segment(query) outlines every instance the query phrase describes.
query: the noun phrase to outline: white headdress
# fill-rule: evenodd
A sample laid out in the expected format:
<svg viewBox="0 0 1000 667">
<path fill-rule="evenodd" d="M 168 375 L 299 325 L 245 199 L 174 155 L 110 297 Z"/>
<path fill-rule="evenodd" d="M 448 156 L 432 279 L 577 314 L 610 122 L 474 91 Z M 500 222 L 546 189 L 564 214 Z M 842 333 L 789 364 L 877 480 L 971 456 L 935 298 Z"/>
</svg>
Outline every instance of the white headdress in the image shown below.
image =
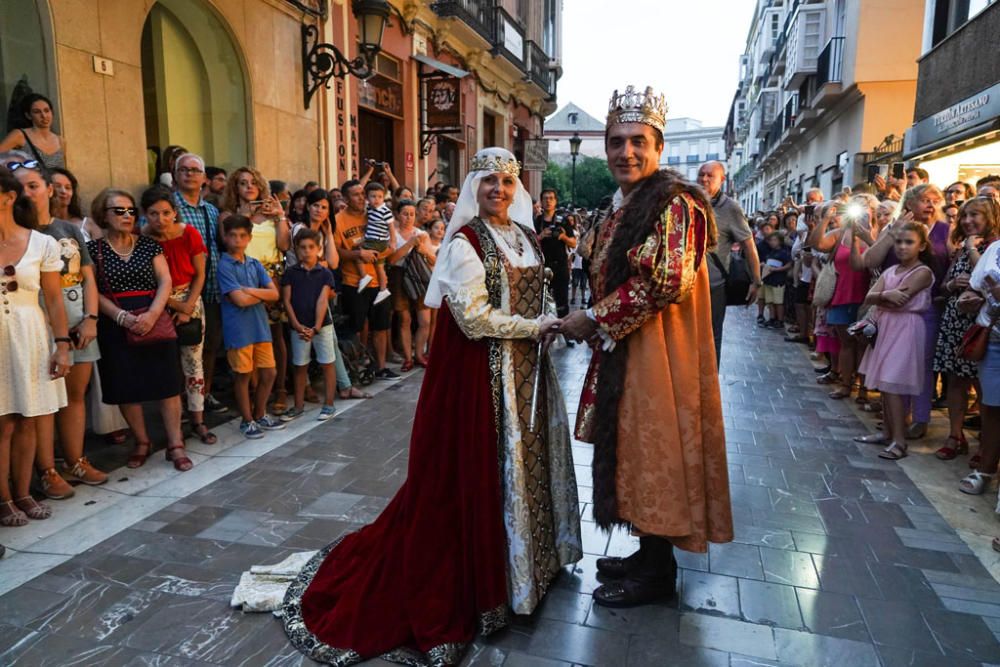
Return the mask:
<svg viewBox="0 0 1000 667">
<path fill-rule="evenodd" d="M 471 162 L 471 168 L 462 186 L 456 206 L 446 229 L 441 249 L 441 257 L 446 252 L 446 248 L 457 232 L 479 215 L 478 192 L 481 180 L 486 176 L 496 173 L 507 173 L 517 178 L 520 173 L 520 165 L 513 154 L 504 148 L 490 147 L 482 149 L 476 153 Z M 533 209 L 531 197 L 518 177 L 513 201 L 508 211 L 508 216 L 512 221 L 529 227 L 533 226 Z M 429 307 L 440 307 L 442 297 L 437 282 L 438 274 L 446 262 L 438 261 L 424 300 Z"/>
</svg>

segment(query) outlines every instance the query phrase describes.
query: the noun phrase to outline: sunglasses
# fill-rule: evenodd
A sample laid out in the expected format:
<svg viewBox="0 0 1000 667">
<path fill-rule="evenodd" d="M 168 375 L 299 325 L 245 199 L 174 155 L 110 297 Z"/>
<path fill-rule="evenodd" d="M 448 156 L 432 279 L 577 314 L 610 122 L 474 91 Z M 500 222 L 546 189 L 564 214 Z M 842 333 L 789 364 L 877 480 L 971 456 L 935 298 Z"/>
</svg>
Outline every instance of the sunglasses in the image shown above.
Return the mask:
<svg viewBox="0 0 1000 667">
<path fill-rule="evenodd" d="M 13 173 L 14 172 L 21 168 L 34 169 L 39 169 L 40 163 L 36 160 L 27 160 L 22 162 L 17 161 L 7 162 L 5 166 Z"/>
<path fill-rule="evenodd" d="M 18 287 L 17 281 L 12 279 L 13 280 L 8 280 L 0 284 L 4 293 L 8 293 L 17 291 Z M 12 264 L 2 268 L 3 275 L 9 278 L 16 275 L 16 271 L 15 266 Z"/>
<path fill-rule="evenodd" d="M 104 211 L 113 211 L 116 216 L 123 217 L 127 215 L 131 217 L 135 217 L 139 210 L 135 207 L 107 207 Z"/>
</svg>

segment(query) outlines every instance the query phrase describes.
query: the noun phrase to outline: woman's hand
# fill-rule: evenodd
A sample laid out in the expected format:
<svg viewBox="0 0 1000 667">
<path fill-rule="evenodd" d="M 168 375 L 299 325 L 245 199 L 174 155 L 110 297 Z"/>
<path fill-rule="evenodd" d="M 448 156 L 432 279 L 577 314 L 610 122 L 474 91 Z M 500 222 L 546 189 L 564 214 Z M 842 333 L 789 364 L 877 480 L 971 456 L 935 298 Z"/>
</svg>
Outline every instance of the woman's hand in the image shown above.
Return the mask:
<svg viewBox="0 0 1000 667">
<path fill-rule="evenodd" d="M 146 335 L 153 327 L 158 317 L 150 311 L 148 311 L 136 316 L 134 324 L 128 328 L 137 335 L 142 336 Z"/>
<path fill-rule="evenodd" d="M 50 357 L 49 364 L 49 374 L 52 379 L 56 379 L 64 377 L 69 373 L 72 365 L 69 352 L 69 345 L 65 345 L 57 344 L 55 349 Z"/>
<path fill-rule="evenodd" d="M 951 282 L 952 284 L 952 291 L 958 292 L 967 289 L 969 286 L 970 278 L 970 274 L 966 273 L 962 273 L 954 277 Z"/>
<path fill-rule="evenodd" d="M 261 206 L 260 209 L 261 214 L 268 218 L 278 218 L 283 216 L 283 210 L 276 196 L 272 194 Z"/>
<path fill-rule="evenodd" d="M 78 332 L 79 337 L 76 349 L 84 349 L 96 338 L 97 332 L 97 328 L 96 321 L 90 318 L 86 318 L 78 325 L 73 330 Z"/>
<path fill-rule="evenodd" d="M 967 314 L 973 314 L 979 311 L 985 301 L 984 297 L 974 290 L 968 289 L 957 298 L 956 305 L 960 313 Z"/>
<path fill-rule="evenodd" d="M 978 235 L 970 235 L 965 239 L 964 246 L 967 251 L 971 251 L 977 249 L 978 244 L 982 241 L 982 237 Z"/>
<path fill-rule="evenodd" d="M 192 300 L 187 299 L 182 301 L 177 301 L 173 303 L 172 308 L 176 313 L 182 313 L 188 317 L 188 320 L 192 316 L 196 306 L 196 302 Z"/>
</svg>

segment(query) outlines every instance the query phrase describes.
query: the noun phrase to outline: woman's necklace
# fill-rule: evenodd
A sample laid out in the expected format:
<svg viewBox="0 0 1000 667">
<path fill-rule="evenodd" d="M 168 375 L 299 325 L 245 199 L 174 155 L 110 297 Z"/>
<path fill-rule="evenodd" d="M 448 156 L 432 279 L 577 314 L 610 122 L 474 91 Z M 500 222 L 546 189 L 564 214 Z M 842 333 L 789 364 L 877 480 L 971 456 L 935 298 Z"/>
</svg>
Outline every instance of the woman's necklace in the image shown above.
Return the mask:
<svg viewBox="0 0 1000 667">
<path fill-rule="evenodd" d="M 127 261 L 133 253 L 136 245 L 135 239 L 129 233 L 130 246 L 127 252 L 120 252 L 111 241 L 111 239 L 106 239 L 109 246 L 114 253 L 119 256 L 122 260 Z"/>
<path fill-rule="evenodd" d="M 519 257 L 523 254 L 524 248 L 523 237 L 516 225 L 509 223 L 503 225 L 494 223 L 490 223 L 492 228 L 507 247 Z"/>
</svg>

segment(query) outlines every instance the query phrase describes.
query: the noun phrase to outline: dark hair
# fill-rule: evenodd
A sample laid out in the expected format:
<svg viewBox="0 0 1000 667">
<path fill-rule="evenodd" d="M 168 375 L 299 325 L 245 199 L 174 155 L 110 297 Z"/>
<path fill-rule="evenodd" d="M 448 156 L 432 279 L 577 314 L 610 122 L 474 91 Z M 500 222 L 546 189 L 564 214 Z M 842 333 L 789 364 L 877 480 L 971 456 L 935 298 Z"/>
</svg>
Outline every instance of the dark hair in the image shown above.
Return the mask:
<svg viewBox="0 0 1000 667">
<path fill-rule="evenodd" d="M 69 203 L 67 207 L 67 212 L 71 217 L 80 218 L 84 217 L 80 203 L 78 182 L 75 176 L 67 169 L 63 167 L 54 167 L 50 169 L 50 181 L 52 175 L 59 174 L 67 178 L 71 185 L 73 192 Z"/>
<path fill-rule="evenodd" d="M 216 175 L 227 175 L 227 171 L 221 167 L 213 166 L 206 166 L 205 169 L 206 178 L 209 180 L 213 179 Z"/>
<path fill-rule="evenodd" d="M 929 180 L 929 173 L 925 169 L 918 167 L 911 167 L 906 170 L 905 174 L 916 173 L 920 179 L 925 181 Z"/>
<path fill-rule="evenodd" d="M 39 93 L 30 93 L 23 98 L 21 102 L 21 110 L 25 118 L 30 120 L 30 111 L 33 104 L 38 101 L 44 101 L 54 113 L 54 106 L 49 98 Z"/>
<path fill-rule="evenodd" d="M 365 192 L 366 196 L 372 192 L 379 191 L 383 193 L 388 192 L 384 185 L 375 181 L 371 181 L 366 184 L 365 188 Z"/>
<path fill-rule="evenodd" d="M 106 217 L 107 202 L 114 197 L 124 197 L 130 200 L 133 207 L 136 204 L 135 199 L 131 193 L 123 190 L 111 188 L 104 188 L 94 199 L 91 204 L 91 218 L 101 229 L 107 229 L 108 225 Z"/>
<path fill-rule="evenodd" d="M 393 211 L 398 214 L 404 207 L 410 206 L 416 208 L 417 202 L 411 199 L 399 199 L 394 201 Z"/>
<path fill-rule="evenodd" d="M 544 188 L 539 195 L 539 202 L 543 196 L 548 193 L 552 193 L 558 200 L 558 193 L 556 189 L 552 188 Z"/>
<path fill-rule="evenodd" d="M 452 189 L 459 190 L 459 187 L 455 185 L 445 185 L 444 188 L 445 192 L 452 190 Z"/>
<path fill-rule="evenodd" d="M 238 214 L 232 214 L 225 218 L 223 222 L 223 229 L 226 234 L 238 229 L 243 229 L 252 235 L 253 223 L 248 217 Z"/>
<path fill-rule="evenodd" d="M 990 174 L 977 180 L 976 185 L 976 192 L 980 188 L 987 185 L 992 185 L 1000 184 L 1000 175 L 994 174 Z"/>
<path fill-rule="evenodd" d="M 435 205 L 445 204 L 451 200 L 445 192 L 438 192 L 434 197 Z"/>
<path fill-rule="evenodd" d="M 650 125 L 646 125 L 654 132 L 655 143 L 657 148 L 662 150 L 665 142 L 663 132 L 657 128 Z M 609 133 L 609 129 L 610 128 L 606 127 L 604 138 L 605 147 L 607 144 Z"/>
<path fill-rule="evenodd" d="M 297 231 L 293 240 L 293 244 L 297 247 L 303 240 L 311 240 L 318 245 L 321 245 L 321 241 L 322 237 L 319 231 L 304 227 Z"/>
<path fill-rule="evenodd" d="M 919 253 L 919 260 L 934 271 L 937 267 L 937 262 L 929 238 L 928 226 L 920 222 L 913 221 L 904 223 L 897 230 L 896 239 L 901 233 L 911 232 L 916 234 L 924 248 Z"/>
<path fill-rule="evenodd" d="M 10 170 L 4 166 L 0 166 L 0 191 L 5 193 L 14 192 L 16 196 L 13 208 L 13 216 L 15 223 L 22 227 L 33 229 L 37 228 L 37 213 L 31 199 L 24 194 L 23 186 Z"/>
<path fill-rule="evenodd" d="M 362 185 L 360 181 L 356 179 L 351 179 L 346 181 L 341 185 L 340 189 L 344 196 L 347 197 L 351 188 Z"/>
<path fill-rule="evenodd" d="M 303 223 L 308 221 L 308 212 L 304 210 L 300 213 L 296 211 L 294 205 L 295 201 L 301 198 L 306 201 L 309 195 L 304 189 L 296 190 L 292 196 L 287 215 L 289 219 L 292 223 Z"/>
<path fill-rule="evenodd" d="M 799 213 L 796 211 L 787 211 L 782 218 L 782 224 L 786 223 L 790 218 L 797 222 Z"/>
<path fill-rule="evenodd" d="M 328 192 L 321 188 L 316 188 L 307 195 L 307 207 L 321 200 L 326 200 L 330 206 L 330 204 Z"/>
<path fill-rule="evenodd" d="M 270 191 L 272 195 L 276 195 L 287 190 L 287 185 L 285 181 L 279 180 L 269 180 L 268 182 Z"/>
<path fill-rule="evenodd" d="M 157 203 L 163 201 L 167 202 L 176 213 L 176 204 L 173 198 L 172 193 L 168 188 L 162 185 L 153 185 L 145 190 L 140 197 L 140 205 L 143 211 L 147 210 Z"/>
<path fill-rule="evenodd" d="M 173 174 L 174 168 L 177 158 L 189 151 L 181 145 L 169 145 L 161 152 L 159 163 L 157 170 L 157 181 L 161 174 L 166 173 Z"/>
<path fill-rule="evenodd" d="M 961 200 L 967 200 L 976 196 L 976 192 L 969 183 L 962 181 L 957 181 L 952 183 L 945 188 L 945 193 L 956 185 L 962 187 L 962 193 Z"/>
<path fill-rule="evenodd" d="M 405 191 L 409 191 L 411 195 L 410 199 L 415 199 L 412 195 L 414 194 L 413 189 L 406 186 L 401 186 L 394 189 L 392 195 L 393 199 L 397 199 L 401 198 L 401 194 Z"/>
<path fill-rule="evenodd" d="M 304 184 L 303 189 L 306 189 L 311 187 L 314 188 L 318 187 L 318 182 L 314 181 L 309 181 Z"/>
</svg>

